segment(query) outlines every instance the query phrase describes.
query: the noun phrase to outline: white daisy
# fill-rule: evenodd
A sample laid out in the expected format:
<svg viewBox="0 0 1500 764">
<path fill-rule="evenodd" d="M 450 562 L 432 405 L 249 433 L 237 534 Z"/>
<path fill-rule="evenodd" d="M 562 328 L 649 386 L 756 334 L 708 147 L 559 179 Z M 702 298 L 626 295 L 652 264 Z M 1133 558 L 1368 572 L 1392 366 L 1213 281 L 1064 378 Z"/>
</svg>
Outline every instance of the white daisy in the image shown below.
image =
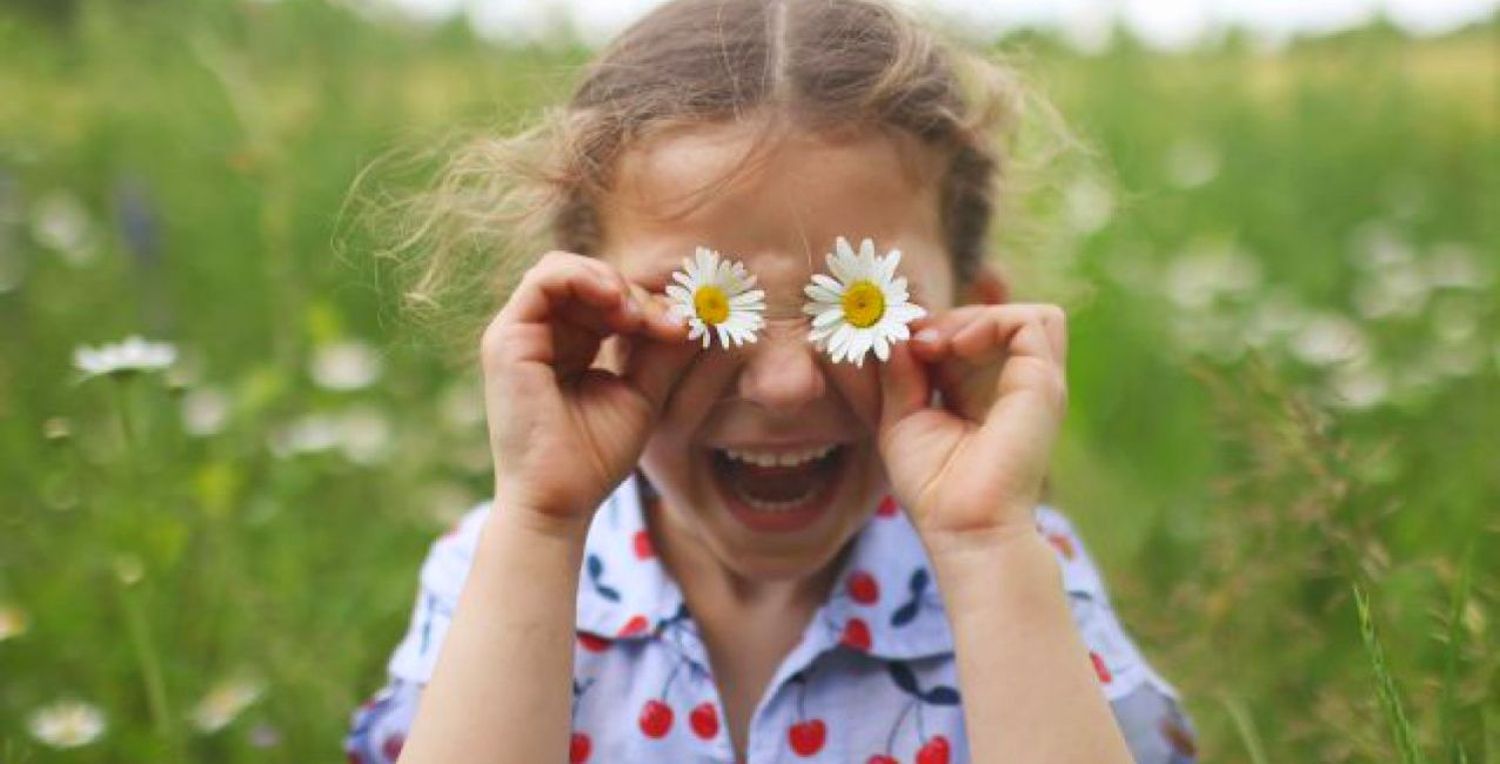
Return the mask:
<svg viewBox="0 0 1500 764">
<path fill-rule="evenodd" d="M 102 346 L 96 349 L 83 346 L 76 348 L 74 354 L 74 364 L 83 374 L 83 378 L 99 375 L 121 375 L 142 371 L 159 371 L 172 365 L 177 359 L 177 349 L 169 343 L 149 342 L 138 336 L 133 335 L 120 343 Z"/>
<path fill-rule="evenodd" d="M 689 322 L 689 340 L 701 339 L 704 347 L 709 347 L 715 328 L 722 347 L 756 342 L 758 330 L 764 326 L 765 294 L 763 290 L 752 289 L 757 279 L 739 262 L 721 258 L 717 252 L 698 246 L 694 258 L 683 258 L 683 269 L 673 273 L 671 278 L 678 283 L 666 286 L 667 294 L 671 300 L 673 313 Z"/>
<path fill-rule="evenodd" d="M 40 741 L 55 748 L 72 748 L 87 745 L 95 741 L 105 732 L 107 723 L 103 713 L 98 707 L 81 701 L 64 700 L 37 710 L 29 717 L 28 726 L 33 736 Z"/>
<path fill-rule="evenodd" d="M 891 345 L 911 338 L 908 323 L 927 314 L 925 309 L 910 302 L 906 278 L 894 276 L 902 254 L 894 249 L 884 256 L 876 256 L 874 242 L 866 237 L 856 254 L 845 237 L 836 240 L 836 252 L 826 255 L 828 269 L 834 275 L 815 274 L 803 291 L 812 300 L 804 306 L 804 312 L 814 317 L 809 339 L 822 351 L 828 352 L 834 362 L 849 361 L 860 367 L 866 354 L 872 349 L 880 361 L 888 361 Z"/>
<path fill-rule="evenodd" d="M 194 727 L 202 733 L 212 733 L 221 730 L 230 724 L 246 709 L 260 699 L 265 686 L 255 677 L 236 677 L 221 682 L 213 687 L 194 708 L 191 717 Z"/>
</svg>

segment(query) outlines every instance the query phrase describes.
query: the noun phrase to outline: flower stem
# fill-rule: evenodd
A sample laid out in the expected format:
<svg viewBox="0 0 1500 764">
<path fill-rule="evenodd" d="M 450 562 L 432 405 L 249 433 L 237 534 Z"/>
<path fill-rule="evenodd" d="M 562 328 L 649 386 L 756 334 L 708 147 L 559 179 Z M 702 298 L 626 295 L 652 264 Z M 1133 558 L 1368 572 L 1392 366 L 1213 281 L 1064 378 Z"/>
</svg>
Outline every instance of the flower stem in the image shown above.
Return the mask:
<svg viewBox="0 0 1500 764">
<path fill-rule="evenodd" d="M 158 652 L 136 594 L 128 588 L 122 588 L 120 594 L 128 632 L 144 685 L 150 716 L 158 734 L 170 753 L 176 753 L 178 749 L 175 726 L 173 724 Z"/>
</svg>

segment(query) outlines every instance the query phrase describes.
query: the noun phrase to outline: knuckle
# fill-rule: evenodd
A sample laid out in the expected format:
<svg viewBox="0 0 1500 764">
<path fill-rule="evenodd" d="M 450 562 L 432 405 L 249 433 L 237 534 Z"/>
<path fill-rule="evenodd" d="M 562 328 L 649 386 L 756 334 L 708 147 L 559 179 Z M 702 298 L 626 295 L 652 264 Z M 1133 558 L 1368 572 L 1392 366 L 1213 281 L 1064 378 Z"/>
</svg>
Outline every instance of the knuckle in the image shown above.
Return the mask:
<svg viewBox="0 0 1500 764">
<path fill-rule="evenodd" d="M 1060 325 L 1066 323 L 1066 315 L 1064 310 L 1060 306 L 1053 304 L 1036 304 L 1033 309 L 1033 315 L 1039 322 L 1045 325 L 1049 325 L 1056 324 Z"/>
<path fill-rule="evenodd" d="M 511 340 L 515 330 L 514 326 L 510 321 L 506 320 L 503 314 L 499 314 L 485 329 L 480 338 L 479 349 L 481 362 L 485 372 L 490 373 L 502 366 L 505 362 L 506 350 L 513 344 Z"/>
</svg>

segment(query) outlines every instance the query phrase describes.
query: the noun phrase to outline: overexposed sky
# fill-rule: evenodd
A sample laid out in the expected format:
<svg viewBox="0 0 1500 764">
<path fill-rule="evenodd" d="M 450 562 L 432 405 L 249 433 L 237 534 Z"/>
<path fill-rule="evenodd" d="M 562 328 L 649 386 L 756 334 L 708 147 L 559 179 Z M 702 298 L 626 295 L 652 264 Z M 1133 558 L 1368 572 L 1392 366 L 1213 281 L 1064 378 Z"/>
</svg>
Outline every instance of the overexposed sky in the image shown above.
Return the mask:
<svg viewBox="0 0 1500 764">
<path fill-rule="evenodd" d="M 1358 25 L 1382 13 L 1405 30 L 1421 34 L 1440 33 L 1492 15 L 1500 5 L 1500 0 L 899 0 L 921 10 L 934 12 L 980 34 L 1021 27 L 1048 27 L 1062 30 L 1071 41 L 1086 49 L 1103 43 L 1114 19 L 1120 18 L 1149 44 L 1164 48 L 1181 48 L 1229 26 L 1245 26 L 1259 38 L 1273 44 L 1296 34 L 1327 32 Z M 662 0 L 368 0 L 396 6 L 419 17 L 440 18 L 465 12 L 485 34 L 498 37 L 532 37 L 565 21 L 591 41 L 605 40 Z"/>
</svg>

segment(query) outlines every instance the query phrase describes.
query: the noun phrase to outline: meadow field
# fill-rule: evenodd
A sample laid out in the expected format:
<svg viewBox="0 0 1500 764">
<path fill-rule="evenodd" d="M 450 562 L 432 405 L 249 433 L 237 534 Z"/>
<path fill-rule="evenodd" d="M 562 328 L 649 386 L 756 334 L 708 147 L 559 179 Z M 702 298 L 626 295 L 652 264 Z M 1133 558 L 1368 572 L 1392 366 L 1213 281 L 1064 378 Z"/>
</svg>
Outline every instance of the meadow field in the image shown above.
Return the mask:
<svg viewBox="0 0 1500 764">
<path fill-rule="evenodd" d="M 400 269 L 381 259 L 351 191 L 360 173 L 394 150 L 416 157 L 375 188 L 403 188 L 435 165 L 421 153 L 463 131 L 509 131 L 566 94 L 584 46 L 485 44 L 457 25 L 417 29 L 322 1 L 81 3 L 0 5 L 0 762 L 308 762 L 336 760 L 350 710 L 382 682 L 385 660 L 404 627 L 424 550 L 458 514 L 486 496 L 490 470 L 477 372 L 455 358 L 465 326 L 415 323 L 399 310 Z M 1153 53 L 1125 40 L 1089 56 L 1033 34 L 996 43 L 1056 104 L 1079 141 L 1042 165 L 1052 133 L 1035 129 L 1021 145 L 1030 194 L 1001 223 L 994 251 L 1023 298 L 1060 301 L 1071 314 L 1071 410 L 1057 458 L 1053 501 L 1072 516 L 1107 575 L 1115 605 L 1151 660 L 1184 694 L 1207 762 L 1500 762 L 1500 156 L 1500 21 L 1436 39 L 1411 40 L 1382 25 L 1268 52 L 1236 36 L 1181 54 Z M 166 371 L 81 377 L 74 352 L 135 334 L 173 344 L 178 356 Z"/>
</svg>

